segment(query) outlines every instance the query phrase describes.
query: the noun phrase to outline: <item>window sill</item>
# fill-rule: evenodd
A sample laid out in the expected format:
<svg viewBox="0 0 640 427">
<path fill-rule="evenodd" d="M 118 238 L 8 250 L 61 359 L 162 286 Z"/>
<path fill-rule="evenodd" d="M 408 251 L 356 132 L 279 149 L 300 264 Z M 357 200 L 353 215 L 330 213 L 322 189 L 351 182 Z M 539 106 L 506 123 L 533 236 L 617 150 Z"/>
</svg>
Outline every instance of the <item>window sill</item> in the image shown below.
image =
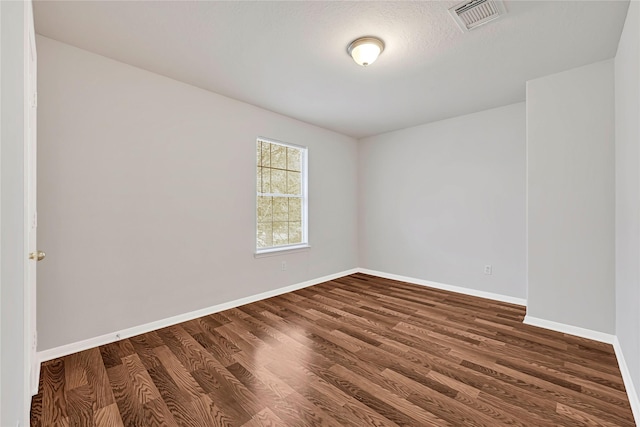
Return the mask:
<svg viewBox="0 0 640 427">
<path fill-rule="evenodd" d="M 299 252 L 303 252 L 308 250 L 312 247 L 306 243 L 302 245 L 290 246 L 285 247 L 271 248 L 257 251 L 253 254 L 255 258 L 259 258 L 287 254 Z"/>
</svg>

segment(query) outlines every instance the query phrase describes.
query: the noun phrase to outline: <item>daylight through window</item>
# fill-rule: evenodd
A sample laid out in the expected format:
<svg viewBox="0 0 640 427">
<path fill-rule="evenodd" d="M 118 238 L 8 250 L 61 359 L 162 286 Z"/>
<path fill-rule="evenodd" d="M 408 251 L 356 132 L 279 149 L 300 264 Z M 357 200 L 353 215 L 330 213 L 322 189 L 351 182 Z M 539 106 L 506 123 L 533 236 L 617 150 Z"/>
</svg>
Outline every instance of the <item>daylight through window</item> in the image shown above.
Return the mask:
<svg viewBox="0 0 640 427">
<path fill-rule="evenodd" d="M 256 246 L 258 252 L 264 252 L 275 248 L 284 249 L 307 244 L 306 204 L 306 148 L 259 138 L 257 142 L 257 237 Z"/>
</svg>

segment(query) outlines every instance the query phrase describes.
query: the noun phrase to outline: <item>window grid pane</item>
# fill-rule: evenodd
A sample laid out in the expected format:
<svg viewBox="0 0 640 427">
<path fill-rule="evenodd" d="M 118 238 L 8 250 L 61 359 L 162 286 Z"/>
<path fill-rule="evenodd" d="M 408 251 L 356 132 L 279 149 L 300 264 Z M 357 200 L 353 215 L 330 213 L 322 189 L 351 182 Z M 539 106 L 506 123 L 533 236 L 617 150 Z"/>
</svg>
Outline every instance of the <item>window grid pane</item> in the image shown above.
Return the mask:
<svg viewBox="0 0 640 427">
<path fill-rule="evenodd" d="M 302 182 L 303 176 L 302 163 L 303 149 L 257 140 L 257 147 L 257 237 L 256 244 L 258 249 L 303 243 L 303 187 Z"/>
</svg>

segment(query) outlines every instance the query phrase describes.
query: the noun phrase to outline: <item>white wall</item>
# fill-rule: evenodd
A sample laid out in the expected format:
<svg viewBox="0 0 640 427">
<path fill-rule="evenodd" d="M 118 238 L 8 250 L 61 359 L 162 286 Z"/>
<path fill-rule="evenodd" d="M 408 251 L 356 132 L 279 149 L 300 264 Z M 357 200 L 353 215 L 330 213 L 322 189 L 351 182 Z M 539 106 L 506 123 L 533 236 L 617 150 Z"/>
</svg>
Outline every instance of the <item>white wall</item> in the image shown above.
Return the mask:
<svg viewBox="0 0 640 427">
<path fill-rule="evenodd" d="M 24 270 L 25 266 L 24 225 L 24 84 L 25 8 L 30 6 L 21 2 L 0 2 L 0 60 L 2 64 L 2 72 L 0 78 L 0 120 L 2 124 L 0 132 L 0 255 L 0 326 L 0 372 L 1 376 L 0 393 L 0 426 L 15 426 L 19 420 L 24 427 L 28 421 L 28 407 L 29 397 L 26 380 L 29 370 L 25 349 L 24 318 Z"/>
<path fill-rule="evenodd" d="M 521 103 L 362 139 L 359 148 L 359 244 L 360 266 L 368 269 L 519 298 L 526 298 L 525 260 L 525 105 Z M 485 264 L 493 265 L 493 275 L 484 275 Z"/>
<path fill-rule="evenodd" d="M 631 1 L 615 60 L 615 92 L 616 136 L 615 152 L 616 172 L 616 333 L 636 389 L 640 392 L 640 156 L 640 3 Z"/>
<path fill-rule="evenodd" d="M 615 306 L 614 275 L 614 232 L 615 210 L 614 164 L 614 95 L 613 60 L 608 60 L 530 81 L 527 85 L 527 127 L 528 209 L 528 316 L 610 334 L 614 333 Z"/>
<path fill-rule="evenodd" d="M 357 267 L 357 142 L 351 138 L 242 103 L 45 38 L 37 38 L 39 61 L 39 246 L 48 253 L 46 261 L 39 264 L 38 307 L 39 351 L 55 347 Z M 309 146 L 309 189 L 310 251 L 255 259 L 255 142 L 257 135 Z M 280 271 L 283 259 L 288 262 L 288 271 Z"/>
</svg>

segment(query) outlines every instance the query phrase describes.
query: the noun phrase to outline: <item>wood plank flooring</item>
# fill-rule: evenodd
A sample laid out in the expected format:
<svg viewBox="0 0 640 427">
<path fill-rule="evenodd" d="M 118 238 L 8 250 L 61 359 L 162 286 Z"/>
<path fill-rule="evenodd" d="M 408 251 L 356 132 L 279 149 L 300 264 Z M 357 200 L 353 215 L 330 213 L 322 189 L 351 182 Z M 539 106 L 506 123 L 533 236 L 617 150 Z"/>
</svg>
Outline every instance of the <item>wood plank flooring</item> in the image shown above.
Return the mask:
<svg viewBox="0 0 640 427">
<path fill-rule="evenodd" d="M 343 278 L 43 363 L 38 395 L 32 401 L 31 426 L 431 426 L 634 426 L 633 418 L 612 346 L 522 324 L 524 307 L 456 294 L 356 273 Z"/>
</svg>

